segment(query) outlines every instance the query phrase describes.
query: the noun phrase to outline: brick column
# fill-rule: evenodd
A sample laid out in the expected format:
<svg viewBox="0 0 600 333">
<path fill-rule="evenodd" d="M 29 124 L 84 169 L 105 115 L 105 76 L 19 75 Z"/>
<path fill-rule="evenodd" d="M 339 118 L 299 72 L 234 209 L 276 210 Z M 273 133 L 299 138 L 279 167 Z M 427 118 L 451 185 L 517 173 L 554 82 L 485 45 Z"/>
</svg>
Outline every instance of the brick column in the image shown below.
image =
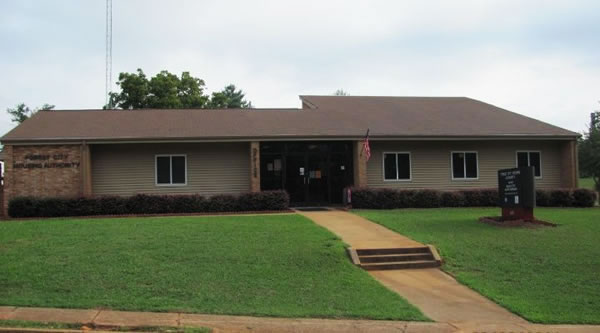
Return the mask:
<svg viewBox="0 0 600 333">
<path fill-rule="evenodd" d="M 82 187 L 81 192 L 83 196 L 92 196 L 92 185 L 91 162 L 91 154 L 89 145 L 84 142 L 81 146 L 81 183 Z"/>
<path fill-rule="evenodd" d="M 560 154 L 560 179 L 561 187 L 566 188 L 576 188 L 578 185 L 578 165 L 577 148 L 577 144 L 576 140 L 571 140 L 567 142 L 561 143 Z"/>
<path fill-rule="evenodd" d="M 12 197 L 13 185 L 14 187 L 12 174 L 13 164 L 13 145 L 4 145 L 3 149 L 4 161 L 4 173 L 3 196 L 3 214 L 5 218 L 8 218 L 8 203 Z"/>
<path fill-rule="evenodd" d="M 260 192 L 261 188 L 260 187 L 260 142 L 256 141 L 252 141 L 250 144 L 250 192 Z"/>
<path fill-rule="evenodd" d="M 354 183 L 354 187 L 367 187 L 367 162 L 365 153 L 362 150 L 362 145 L 363 145 L 362 141 L 353 141 L 353 161 Z"/>
</svg>

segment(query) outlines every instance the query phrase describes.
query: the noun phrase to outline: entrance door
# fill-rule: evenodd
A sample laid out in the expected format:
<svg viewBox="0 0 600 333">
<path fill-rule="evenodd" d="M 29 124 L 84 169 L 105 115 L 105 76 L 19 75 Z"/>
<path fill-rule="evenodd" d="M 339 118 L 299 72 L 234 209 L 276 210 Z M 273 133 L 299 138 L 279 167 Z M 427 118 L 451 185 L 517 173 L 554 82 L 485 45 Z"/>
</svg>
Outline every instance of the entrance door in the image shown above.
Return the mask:
<svg viewBox="0 0 600 333">
<path fill-rule="evenodd" d="M 289 193 L 291 205 L 300 206 L 310 206 L 342 203 L 342 188 L 352 185 L 353 174 L 352 169 L 352 151 L 350 142 L 296 142 L 280 143 L 266 142 L 261 144 L 261 189 L 284 189 Z"/>
<path fill-rule="evenodd" d="M 305 154 L 288 154 L 285 160 L 286 170 L 285 187 L 290 197 L 290 202 L 295 203 L 301 203 L 306 202 L 306 158 Z"/>
<path fill-rule="evenodd" d="M 327 156 L 326 154 L 318 153 L 312 153 L 308 152 L 306 157 L 307 161 L 307 169 L 308 171 L 306 175 L 307 197 L 306 202 L 310 205 L 320 205 L 329 202 L 329 193 L 328 182 L 329 174 Z"/>
</svg>

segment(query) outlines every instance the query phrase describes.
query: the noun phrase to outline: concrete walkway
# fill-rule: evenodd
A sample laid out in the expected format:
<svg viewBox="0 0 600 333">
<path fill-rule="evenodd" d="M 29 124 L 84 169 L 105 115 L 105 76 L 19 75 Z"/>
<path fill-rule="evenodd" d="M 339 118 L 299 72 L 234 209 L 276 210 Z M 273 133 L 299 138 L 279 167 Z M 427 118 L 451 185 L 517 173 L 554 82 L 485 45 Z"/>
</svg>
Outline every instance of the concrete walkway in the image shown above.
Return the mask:
<svg viewBox="0 0 600 333">
<path fill-rule="evenodd" d="M 58 333 L 89 332 L 89 328 L 94 328 L 94 331 L 119 327 L 164 326 L 169 327 L 205 327 L 213 329 L 213 333 L 244 333 L 249 332 L 276 333 L 302 333 L 313 332 L 344 333 L 348 332 L 381 333 L 393 332 L 412 333 L 487 332 L 500 332 L 589 333 L 600 332 L 600 326 L 571 325 L 497 324 L 466 324 L 459 326 L 446 323 L 434 323 L 369 320 L 315 319 L 277 318 L 174 313 L 130 312 L 122 311 L 42 308 L 28 308 L 0 306 L 0 320 L 20 320 L 42 322 L 76 323 L 83 325 L 81 330 L 13 329 L 0 327 L 0 332 L 53 332 Z"/>
<path fill-rule="evenodd" d="M 312 220 L 316 223 L 328 229 L 340 237 L 354 248 L 361 248 L 365 249 L 370 248 L 419 247 L 423 247 L 424 245 L 409 238 L 388 229 L 378 224 L 374 223 L 356 215 L 340 210 L 332 210 L 330 211 L 317 211 L 313 212 L 301 211 L 296 211 L 300 214 Z"/>
<path fill-rule="evenodd" d="M 396 292 L 416 306 L 428 317 L 438 322 L 450 323 L 454 326 L 471 330 L 490 331 L 490 327 L 496 329 L 505 330 L 522 330 L 526 327 L 539 327 L 539 325 L 532 325 L 522 318 L 512 313 L 474 291 L 459 283 L 453 278 L 439 269 L 413 269 L 405 270 L 369 271 L 372 276 L 390 289 Z M 415 247 L 423 245 L 388 229 L 354 214 L 338 210 L 305 212 L 298 212 L 341 237 L 347 243 L 354 248 L 380 248 Z"/>
<path fill-rule="evenodd" d="M 113 327 L 159 326 L 182 327 L 205 327 L 212 328 L 214 332 L 274 332 L 289 333 L 312 332 L 329 332 L 333 333 L 354 332 L 379 333 L 389 332 L 440 333 L 454 332 L 457 330 L 449 324 L 389 321 L 359 320 L 313 319 L 272 318 L 260 317 L 213 315 L 173 313 L 130 312 L 120 311 L 38 308 L 0 307 L 0 319 L 36 321 L 41 322 L 57 322 L 86 324 L 90 327 L 96 327 L 100 329 L 107 329 Z M 6 331 L 0 328 L 0 332 Z"/>
</svg>

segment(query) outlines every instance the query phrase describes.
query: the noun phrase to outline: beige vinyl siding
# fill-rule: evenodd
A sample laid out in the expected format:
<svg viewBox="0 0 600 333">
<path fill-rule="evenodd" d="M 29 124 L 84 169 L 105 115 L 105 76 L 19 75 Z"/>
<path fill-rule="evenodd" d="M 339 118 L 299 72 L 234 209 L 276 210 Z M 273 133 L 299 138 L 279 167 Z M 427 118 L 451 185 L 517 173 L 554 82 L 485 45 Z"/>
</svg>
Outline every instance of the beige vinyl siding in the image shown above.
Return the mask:
<svg viewBox="0 0 600 333">
<path fill-rule="evenodd" d="M 369 187 L 379 187 L 415 189 L 423 188 L 436 189 L 493 188 L 497 187 L 497 169 L 512 168 L 516 166 L 516 151 L 541 151 L 542 179 L 536 179 L 536 186 L 540 188 L 560 188 L 560 142 L 556 141 L 425 141 L 418 142 L 408 141 L 375 141 L 370 142 L 371 150 L 371 158 L 368 162 L 367 169 L 367 182 Z M 382 160 L 384 152 L 401 152 L 411 152 L 411 181 L 384 181 Z M 452 180 L 451 167 L 451 151 L 477 151 L 478 157 L 479 178 L 475 180 Z"/>
<path fill-rule="evenodd" d="M 211 195 L 223 193 L 235 193 L 246 192 L 250 190 L 249 155 L 249 143 L 214 143 L 174 144 L 135 144 L 93 145 L 91 154 L 92 164 L 92 191 L 94 195 L 133 195 L 139 193 L 159 194 L 196 193 Z M 187 158 L 187 185 L 159 186 L 155 185 L 155 155 L 163 154 L 185 154 Z"/>
</svg>

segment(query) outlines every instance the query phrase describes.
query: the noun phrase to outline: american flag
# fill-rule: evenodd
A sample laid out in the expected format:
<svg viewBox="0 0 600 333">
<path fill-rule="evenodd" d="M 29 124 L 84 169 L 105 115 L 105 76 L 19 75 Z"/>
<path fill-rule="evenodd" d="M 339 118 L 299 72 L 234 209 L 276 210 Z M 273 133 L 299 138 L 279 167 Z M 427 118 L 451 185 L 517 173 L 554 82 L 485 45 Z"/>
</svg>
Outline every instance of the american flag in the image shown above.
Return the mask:
<svg viewBox="0 0 600 333">
<path fill-rule="evenodd" d="M 365 153 L 366 157 L 366 161 L 368 161 L 370 158 L 371 154 L 369 142 L 369 132 L 370 130 L 368 128 L 363 144 L 363 150 Z"/>
</svg>

